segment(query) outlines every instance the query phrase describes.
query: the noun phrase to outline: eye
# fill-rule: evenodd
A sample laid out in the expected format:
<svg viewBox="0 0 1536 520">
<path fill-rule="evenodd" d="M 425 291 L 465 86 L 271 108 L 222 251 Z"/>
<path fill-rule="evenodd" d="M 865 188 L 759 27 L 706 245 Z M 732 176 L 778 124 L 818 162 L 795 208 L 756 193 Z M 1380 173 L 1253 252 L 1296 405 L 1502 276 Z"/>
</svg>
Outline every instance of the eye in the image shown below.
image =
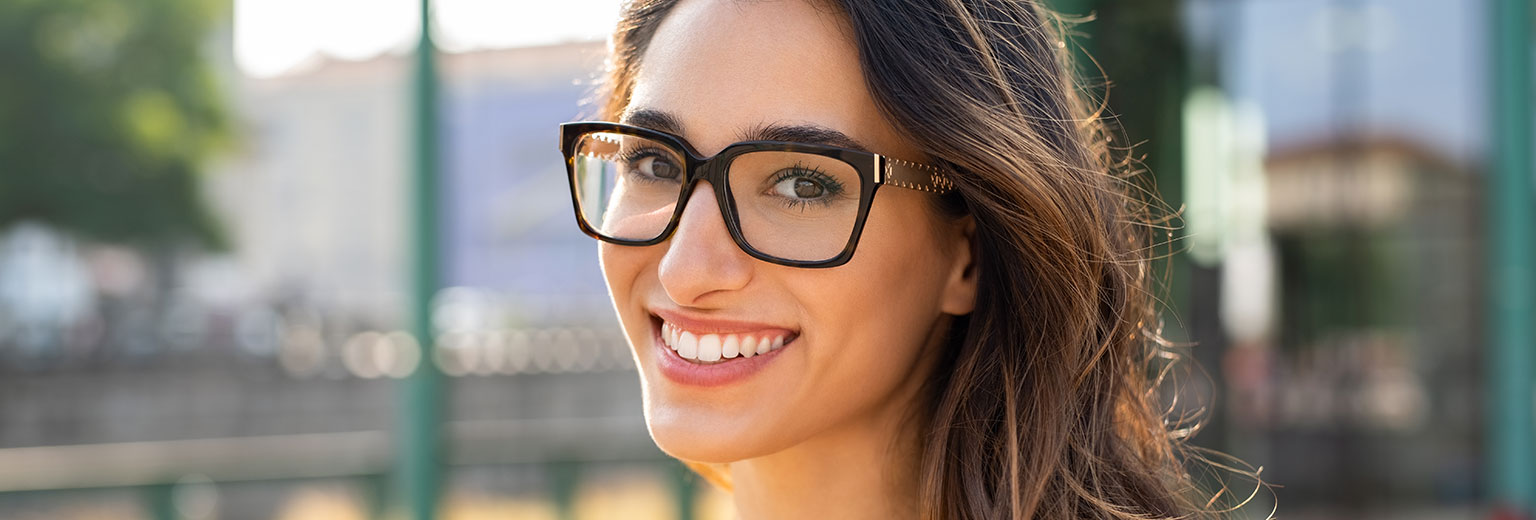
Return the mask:
<svg viewBox="0 0 1536 520">
<path fill-rule="evenodd" d="M 809 177 L 804 173 L 791 173 L 774 185 L 773 190 L 779 195 L 791 199 L 815 199 L 825 196 L 828 192 L 828 187 L 816 180 Z"/>
<path fill-rule="evenodd" d="M 666 157 L 656 152 L 641 151 L 630 155 L 628 162 L 629 168 L 644 176 L 657 179 L 674 180 L 679 179 L 681 172 L 681 168 Z"/>
</svg>

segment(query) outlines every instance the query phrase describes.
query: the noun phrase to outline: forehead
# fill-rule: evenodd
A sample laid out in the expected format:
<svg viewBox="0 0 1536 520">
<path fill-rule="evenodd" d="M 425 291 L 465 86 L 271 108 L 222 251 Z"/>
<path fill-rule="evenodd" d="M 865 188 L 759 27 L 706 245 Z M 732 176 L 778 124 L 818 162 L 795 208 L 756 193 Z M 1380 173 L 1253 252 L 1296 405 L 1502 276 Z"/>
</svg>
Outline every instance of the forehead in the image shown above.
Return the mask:
<svg viewBox="0 0 1536 520">
<path fill-rule="evenodd" d="M 679 130 L 700 152 L 709 155 L 749 134 L 753 128 L 781 124 L 810 124 L 841 131 L 881 153 L 911 156 L 909 149 L 880 114 L 866 88 L 851 35 L 841 15 L 803 1 L 682 0 L 661 24 L 642 57 L 628 111 L 643 110 L 665 112 L 683 126 Z"/>
</svg>

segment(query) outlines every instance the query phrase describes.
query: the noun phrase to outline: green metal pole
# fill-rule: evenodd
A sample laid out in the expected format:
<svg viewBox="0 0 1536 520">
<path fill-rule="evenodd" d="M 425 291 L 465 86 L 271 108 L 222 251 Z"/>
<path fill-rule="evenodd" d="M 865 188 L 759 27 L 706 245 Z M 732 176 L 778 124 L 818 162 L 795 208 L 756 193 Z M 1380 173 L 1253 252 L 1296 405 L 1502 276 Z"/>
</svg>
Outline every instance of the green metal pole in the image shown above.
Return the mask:
<svg viewBox="0 0 1536 520">
<path fill-rule="evenodd" d="M 358 488 L 361 493 L 366 509 L 366 518 L 373 520 L 383 520 L 388 518 L 391 492 L 390 482 L 387 474 L 374 474 L 359 477 L 357 481 Z"/>
<path fill-rule="evenodd" d="M 417 46 L 412 94 L 414 145 L 412 181 L 409 195 L 411 202 L 411 272 L 409 320 L 412 334 L 419 343 L 420 355 L 416 368 L 400 385 L 400 401 L 403 405 L 397 430 L 399 447 L 395 470 L 400 489 L 400 496 L 412 520 L 429 520 L 435 518 L 441 494 L 441 419 L 439 410 L 442 399 L 442 377 L 433 360 L 434 338 L 431 316 L 431 299 L 440 286 L 438 263 L 438 186 L 437 182 L 438 150 L 438 101 L 434 46 L 431 35 L 430 0 L 420 0 L 420 38 Z"/>
<path fill-rule="evenodd" d="M 576 493 L 580 484 L 580 463 L 574 460 L 567 460 L 550 461 L 545 464 L 545 473 L 549 481 L 549 491 L 557 509 L 558 517 L 562 520 L 575 520 L 576 516 L 575 506 L 576 498 Z"/>
<path fill-rule="evenodd" d="M 1536 231 L 1532 173 L 1533 118 L 1531 0 L 1490 0 L 1492 107 L 1492 169 L 1488 184 L 1490 271 L 1488 291 L 1491 301 L 1488 364 L 1493 404 L 1489 409 L 1489 451 L 1485 455 L 1491 474 L 1490 499 L 1496 508 L 1528 519 L 1536 510 L 1536 412 L 1533 408 L 1533 372 L 1536 366 L 1536 290 L 1532 270 L 1536 265 L 1532 233 Z"/>
<path fill-rule="evenodd" d="M 176 509 L 174 498 L 174 485 L 169 483 L 163 483 L 147 486 L 143 489 L 144 497 L 150 517 L 155 520 L 178 520 L 181 516 Z"/>
<path fill-rule="evenodd" d="M 694 520 L 696 516 L 694 508 L 694 504 L 697 493 L 697 481 L 700 477 L 689 468 L 679 461 L 668 461 L 673 480 L 674 499 L 678 507 L 677 520 Z"/>
</svg>

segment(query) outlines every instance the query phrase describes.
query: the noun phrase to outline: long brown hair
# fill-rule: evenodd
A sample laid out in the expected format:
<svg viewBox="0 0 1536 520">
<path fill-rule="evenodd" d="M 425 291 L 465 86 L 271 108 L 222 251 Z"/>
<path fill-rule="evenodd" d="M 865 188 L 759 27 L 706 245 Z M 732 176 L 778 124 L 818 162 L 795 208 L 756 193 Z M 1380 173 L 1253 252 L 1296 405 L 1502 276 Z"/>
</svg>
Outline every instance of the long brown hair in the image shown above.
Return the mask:
<svg viewBox="0 0 1536 520">
<path fill-rule="evenodd" d="M 1101 120 L 1073 82 L 1059 19 L 1030 0 L 820 0 L 840 12 L 851 26 L 867 86 L 885 116 L 933 160 L 952 169 L 958 194 L 944 209 L 975 217 L 979 290 L 974 313 L 956 320 L 946 350 L 927 384 L 928 408 L 921 411 L 923 448 L 918 496 L 923 519 L 1128 519 L 1212 516 L 1183 467 L 1183 430 L 1165 425 L 1149 364 L 1160 349 L 1150 269 L 1152 197 L 1128 177 L 1112 156 Z M 625 7 L 612 42 L 603 115 L 616 118 L 627 105 L 639 63 L 657 27 L 677 0 L 631 0 Z M 718 472 L 694 464 L 710 481 L 729 486 Z"/>
</svg>

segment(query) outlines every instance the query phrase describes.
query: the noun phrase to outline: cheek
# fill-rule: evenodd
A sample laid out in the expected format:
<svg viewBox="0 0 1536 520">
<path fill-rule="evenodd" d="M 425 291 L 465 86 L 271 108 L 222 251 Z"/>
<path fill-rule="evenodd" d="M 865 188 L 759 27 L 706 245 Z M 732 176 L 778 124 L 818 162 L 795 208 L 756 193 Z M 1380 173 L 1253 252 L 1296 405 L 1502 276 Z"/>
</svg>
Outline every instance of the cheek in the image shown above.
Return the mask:
<svg viewBox="0 0 1536 520">
<path fill-rule="evenodd" d="M 890 275 L 901 271 L 895 266 L 887 266 L 871 276 L 846 279 L 805 288 L 806 311 L 813 316 L 820 333 L 814 340 L 813 380 L 826 384 L 812 393 L 823 397 L 841 395 L 856 401 L 880 400 L 895 397 L 892 392 L 906 378 L 915 376 L 928 333 L 938 315 L 926 301 L 931 298 L 920 284 L 892 283 Z M 849 401 L 851 406 L 862 406 Z"/>
<path fill-rule="evenodd" d="M 859 345 L 882 354 L 901 354 L 919 347 L 929 323 L 939 315 L 937 308 L 938 284 L 930 279 L 937 266 L 923 255 L 894 250 L 876 255 L 873 247 L 860 253 L 881 259 L 862 265 L 848 264 L 864 270 L 856 276 L 847 276 L 804 286 L 801 292 L 808 312 L 823 330 L 834 332 L 850 345 Z"/>
<path fill-rule="evenodd" d="M 639 247 L 621 246 L 599 241 L 598 253 L 600 266 L 606 282 L 616 302 L 627 298 L 621 298 L 621 293 L 626 296 L 633 287 L 636 279 L 643 269 L 648 259 L 650 247 Z"/>
<path fill-rule="evenodd" d="M 609 243 L 599 242 L 599 264 L 607 286 L 615 304 L 622 302 L 625 298 L 621 295 L 626 294 L 632 285 L 633 277 L 628 275 L 635 270 L 631 262 L 617 248 Z"/>
<path fill-rule="evenodd" d="M 855 257 L 848 265 L 849 270 L 836 280 L 829 280 L 818 288 L 825 298 L 835 298 L 852 302 L 844 312 L 857 314 L 855 323 L 883 323 L 897 327 L 915 315 L 938 315 L 938 297 L 946 280 L 949 256 L 941 250 L 941 240 L 919 194 L 904 190 L 888 189 L 877 194 L 880 203 L 873 207 L 862 232 Z"/>
<path fill-rule="evenodd" d="M 810 274 L 817 276 L 796 278 L 795 294 L 818 333 L 810 366 L 816 374 L 810 380 L 820 382 L 811 394 L 823 400 L 840 395 L 850 399 L 846 407 L 868 406 L 871 400 L 902 398 L 896 389 L 923 378 L 923 360 L 933 327 L 941 316 L 939 301 L 947 273 L 946 256 L 938 251 L 939 243 L 919 206 L 913 208 L 885 201 L 890 212 L 880 213 L 877 206 L 865 228 L 853 260 L 844 266 Z"/>
<path fill-rule="evenodd" d="M 655 266 L 653 247 L 634 247 L 600 243 L 599 248 L 599 257 L 601 269 L 619 318 L 627 330 L 631 330 L 644 316 L 633 316 L 638 313 L 636 303 L 641 295 L 635 293 L 649 266 Z"/>
</svg>

